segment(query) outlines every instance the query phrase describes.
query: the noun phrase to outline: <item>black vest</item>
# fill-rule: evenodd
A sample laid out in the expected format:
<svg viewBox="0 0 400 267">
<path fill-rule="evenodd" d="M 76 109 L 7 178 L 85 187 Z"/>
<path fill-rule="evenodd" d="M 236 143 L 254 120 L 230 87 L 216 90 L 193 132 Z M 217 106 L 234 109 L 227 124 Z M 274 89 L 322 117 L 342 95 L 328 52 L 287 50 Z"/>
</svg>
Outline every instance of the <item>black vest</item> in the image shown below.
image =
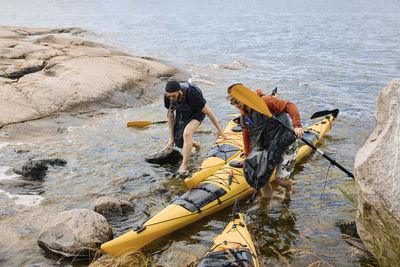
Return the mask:
<svg viewBox="0 0 400 267">
<path fill-rule="evenodd" d="M 194 112 L 193 110 L 187 101 L 186 96 L 191 85 L 188 83 L 180 83 L 181 88 L 183 93 L 182 98 L 180 102 L 172 102 L 170 103 L 172 112 L 173 111 L 175 111 L 175 120 L 176 122 L 181 121 L 186 123 L 191 119 Z"/>
<path fill-rule="evenodd" d="M 195 86 L 188 83 L 180 83 L 181 88 L 183 93 L 182 98 L 180 102 L 170 102 L 170 107 L 171 111 L 175 111 L 174 137 L 174 142 L 177 147 L 182 148 L 183 146 L 183 133 L 186 126 L 199 112 L 201 113 L 201 111 L 196 111 L 192 108 L 189 104 L 187 100 L 187 95 L 190 90 L 198 90 L 202 96 L 202 94 L 199 88 L 196 88 Z"/>
</svg>

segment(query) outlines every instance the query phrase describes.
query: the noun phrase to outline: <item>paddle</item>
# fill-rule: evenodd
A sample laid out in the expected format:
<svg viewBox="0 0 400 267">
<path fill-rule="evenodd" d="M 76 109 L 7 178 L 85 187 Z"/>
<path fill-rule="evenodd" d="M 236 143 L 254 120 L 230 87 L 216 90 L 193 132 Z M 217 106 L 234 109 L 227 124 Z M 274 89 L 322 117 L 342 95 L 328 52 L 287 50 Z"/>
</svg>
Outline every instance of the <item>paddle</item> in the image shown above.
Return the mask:
<svg viewBox="0 0 400 267">
<path fill-rule="evenodd" d="M 151 121 L 132 121 L 127 123 L 127 127 L 129 127 L 142 128 L 150 125 L 155 124 L 167 123 L 167 121 L 153 121 L 155 122 Z"/>
<path fill-rule="evenodd" d="M 272 90 L 271 95 L 272 96 L 276 96 L 278 88 L 276 87 Z"/>
<path fill-rule="evenodd" d="M 231 92 L 234 97 L 246 105 L 259 112 L 275 120 L 282 126 L 293 134 L 295 134 L 294 131 L 279 120 L 274 116 L 271 113 L 268 107 L 262 99 L 255 93 L 248 88 L 240 84 L 233 87 Z M 333 159 L 328 156 L 322 151 L 316 147 L 309 141 L 307 139 L 301 138 L 302 141 L 320 154 L 334 165 L 344 172 L 350 177 L 354 179 L 354 175 L 338 163 Z"/>
<path fill-rule="evenodd" d="M 328 115 L 332 114 L 335 118 L 336 118 L 339 112 L 339 109 L 334 109 L 332 110 L 326 110 L 317 112 L 313 114 L 310 118 L 311 119 L 312 119 Z"/>
</svg>

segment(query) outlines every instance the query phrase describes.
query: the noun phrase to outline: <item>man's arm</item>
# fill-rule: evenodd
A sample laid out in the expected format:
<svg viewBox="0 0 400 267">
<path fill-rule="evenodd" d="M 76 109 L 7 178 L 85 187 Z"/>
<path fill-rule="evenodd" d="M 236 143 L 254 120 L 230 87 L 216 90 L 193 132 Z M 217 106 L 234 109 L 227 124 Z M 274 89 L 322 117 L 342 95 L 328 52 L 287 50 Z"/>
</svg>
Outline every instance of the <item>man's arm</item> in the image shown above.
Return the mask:
<svg viewBox="0 0 400 267">
<path fill-rule="evenodd" d="M 168 150 L 172 145 L 173 147 L 174 141 L 174 115 L 173 111 L 169 110 L 168 109 L 167 119 L 168 123 L 169 135 L 169 140 L 167 144 L 164 148 L 163 150 Z"/>
<path fill-rule="evenodd" d="M 267 105 L 270 110 L 272 114 L 276 114 L 280 112 L 285 112 L 289 114 L 292 120 L 293 124 L 294 131 L 297 137 L 301 139 L 304 133 L 300 119 L 300 114 L 297 107 L 294 103 L 284 100 L 269 96 L 263 96 L 262 98 Z"/>
<path fill-rule="evenodd" d="M 218 136 L 220 136 L 225 139 L 227 139 L 227 138 L 223 132 L 221 127 L 214 115 L 209 107 L 205 104 L 202 110 L 200 111 L 202 112 L 208 116 L 216 128 L 218 132 Z"/>
</svg>

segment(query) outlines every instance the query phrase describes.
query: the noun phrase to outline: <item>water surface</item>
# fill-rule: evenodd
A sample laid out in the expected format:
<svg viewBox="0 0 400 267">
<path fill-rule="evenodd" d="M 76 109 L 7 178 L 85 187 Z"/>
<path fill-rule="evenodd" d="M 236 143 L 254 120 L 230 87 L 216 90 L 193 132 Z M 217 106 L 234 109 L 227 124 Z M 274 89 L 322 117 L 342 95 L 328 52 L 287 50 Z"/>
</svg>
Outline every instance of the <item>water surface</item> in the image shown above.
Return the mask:
<svg viewBox="0 0 400 267">
<path fill-rule="evenodd" d="M 187 71 L 191 81 L 200 86 L 218 120 L 225 126 L 235 110 L 225 102 L 225 89 L 232 83 L 241 82 L 253 89 L 260 88 L 268 92 L 277 85 L 280 97 L 296 103 L 301 113 L 303 125 L 310 124 L 309 116 L 319 110 L 339 108 L 340 112 L 332 130 L 321 143 L 321 148 L 348 169 L 352 169 L 357 150 L 362 146 L 375 126 L 373 114 L 378 93 L 391 80 L 398 77 L 400 69 L 400 3 L 394 0 L 377 1 L 235 1 L 122 1 L 86 1 L 14 0 L 1 3 L 0 24 L 31 27 L 78 27 L 89 31 L 80 37 L 101 42 L 116 49 L 140 56 L 151 56 Z M 155 96 L 155 104 L 124 110 L 109 110 L 90 118 L 83 118 L 83 123 L 70 127 L 66 134 L 21 142 L 7 142 L 0 139 L 0 179 L 15 178 L 9 168 L 15 165 L 17 149 L 29 149 L 31 154 L 67 159 L 66 167 L 52 168 L 41 186 L 29 192 L 19 189 L 0 189 L 9 195 L 0 197 L 0 203 L 4 208 L 0 215 L 1 224 L 0 263 L 7 265 L 55 264 L 54 260 L 37 247 L 36 242 L 41 227 L 51 214 L 75 208 L 92 208 L 96 199 L 103 195 L 126 199 L 133 199 L 139 208 L 153 215 L 170 201 L 186 191 L 183 181 L 172 174 L 174 166 L 161 167 L 145 163 L 144 156 L 163 147 L 169 138 L 166 127 L 158 125 L 140 131 L 124 128 L 127 121 L 142 119 L 151 120 L 164 120 L 166 113 L 161 104 L 161 96 Z M 252 234 L 260 247 L 264 260 L 271 264 L 278 263 L 276 251 L 284 255 L 292 265 L 305 266 L 317 261 L 338 266 L 358 266 L 364 261 L 363 256 L 342 239 L 337 223 L 354 220 L 355 210 L 347 204 L 338 187 L 354 190 L 354 182 L 336 168 L 331 168 L 326 179 L 329 163 L 318 155 L 311 155 L 296 168 L 292 201 L 285 202 L 281 200 L 282 191 L 278 190 L 270 203 L 260 199 L 253 205 L 243 202 L 242 208 Z M 171 261 L 184 264 L 189 255 L 199 257 L 211 243 L 213 236 L 222 230 L 230 213 L 227 209 L 157 241 L 149 246 L 152 258 L 162 266 Z M 191 159 L 190 168 L 195 169 L 216 137 L 213 125 L 207 118 L 194 138 L 203 144 L 200 153 Z M 116 235 L 121 235 L 146 217 L 142 215 L 113 225 Z M 41 201 L 20 203 L 21 198 L 11 198 L 30 194 L 39 197 Z"/>
</svg>

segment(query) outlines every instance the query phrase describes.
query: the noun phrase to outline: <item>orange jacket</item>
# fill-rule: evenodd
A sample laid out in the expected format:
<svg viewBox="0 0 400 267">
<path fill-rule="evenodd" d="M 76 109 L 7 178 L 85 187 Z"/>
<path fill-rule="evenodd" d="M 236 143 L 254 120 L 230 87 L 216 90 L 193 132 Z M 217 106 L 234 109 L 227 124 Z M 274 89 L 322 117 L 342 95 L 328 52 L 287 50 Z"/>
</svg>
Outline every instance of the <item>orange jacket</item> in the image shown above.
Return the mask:
<svg viewBox="0 0 400 267">
<path fill-rule="evenodd" d="M 284 112 L 289 114 L 292 120 L 293 124 L 293 128 L 298 128 L 302 126 L 300 119 L 300 114 L 297 107 L 294 103 L 287 101 L 271 96 L 263 94 L 260 90 L 256 90 L 257 94 L 261 96 L 261 97 L 267 105 L 270 111 L 273 115 L 277 114 L 281 112 Z M 250 134 L 245 124 L 243 130 L 244 153 L 246 157 L 251 151 L 251 141 Z M 242 115 L 250 116 L 245 110 L 241 110 L 240 113 Z"/>
</svg>

